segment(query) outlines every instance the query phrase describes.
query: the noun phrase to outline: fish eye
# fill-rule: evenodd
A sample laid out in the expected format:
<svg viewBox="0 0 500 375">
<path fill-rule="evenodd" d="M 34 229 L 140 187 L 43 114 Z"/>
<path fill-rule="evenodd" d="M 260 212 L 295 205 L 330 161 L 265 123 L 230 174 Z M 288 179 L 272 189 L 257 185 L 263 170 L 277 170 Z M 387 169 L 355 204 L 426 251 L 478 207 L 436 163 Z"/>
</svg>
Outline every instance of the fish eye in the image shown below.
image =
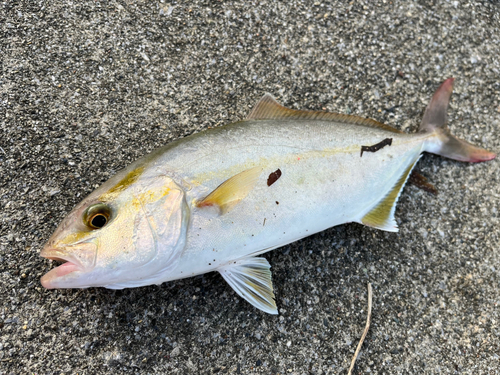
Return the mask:
<svg viewBox="0 0 500 375">
<path fill-rule="evenodd" d="M 100 213 L 99 213 L 95 215 L 89 220 L 89 223 L 92 227 L 97 229 L 105 226 L 108 220 L 106 216 Z"/>
<path fill-rule="evenodd" d="M 93 205 L 89 206 L 85 212 L 83 218 L 84 223 L 89 227 L 93 229 L 99 229 L 104 227 L 109 221 L 111 216 L 111 210 L 107 205 L 100 203 Z"/>
</svg>

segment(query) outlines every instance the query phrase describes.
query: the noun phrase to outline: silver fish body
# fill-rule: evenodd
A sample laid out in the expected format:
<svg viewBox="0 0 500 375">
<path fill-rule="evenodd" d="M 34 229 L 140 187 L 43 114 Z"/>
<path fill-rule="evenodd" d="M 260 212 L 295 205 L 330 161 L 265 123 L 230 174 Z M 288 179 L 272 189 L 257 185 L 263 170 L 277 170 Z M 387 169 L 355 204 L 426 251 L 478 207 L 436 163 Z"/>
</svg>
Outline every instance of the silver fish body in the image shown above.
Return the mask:
<svg viewBox="0 0 500 375">
<path fill-rule="evenodd" d="M 258 255 L 341 223 L 356 222 L 389 231 L 397 231 L 394 212 L 399 194 L 422 152 L 426 151 L 465 161 L 491 160 L 496 155 L 453 137 L 446 128 L 446 110 L 453 80 L 443 82 L 428 107 L 419 134 L 405 134 L 373 121 L 350 116 L 290 110 L 280 106 L 269 95 L 262 99 L 247 120 L 208 130 L 174 142 L 137 161 L 117 174 L 78 205 L 56 231 L 42 251 L 42 256 L 67 262 L 42 277 L 42 284 L 47 288 L 104 286 L 110 289 L 143 286 L 215 271 L 219 271 L 237 293 L 255 306 L 269 313 L 277 313 L 268 262 Z"/>
<path fill-rule="evenodd" d="M 427 142 L 432 142 L 432 135 L 389 134 L 392 138 L 392 145 L 374 153 L 366 153 L 360 158 L 361 145 L 373 145 L 388 137 L 387 131 L 376 128 L 361 128 L 357 125 L 310 120 L 263 120 L 238 123 L 204 134 L 203 138 L 188 139 L 161 155 L 158 161 L 158 173 L 173 173 L 182 179 L 184 184 L 190 187 L 186 192 L 186 199 L 190 206 L 191 223 L 182 260 L 193 275 L 206 272 L 207 265 L 213 270 L 232 260 L 265 252 L 342 223 L 359 222 L 383 197 L 394 185 L 401 174 L 415 163 Z M 250 193 L 232 210 L 223 215 L 217 215 L 215 211 L 196 207 L 194 203 L 206 196 L 224 181 L 240 172 L 256 167 L 262 170 L 257 183 Z M 282 175 L 270 186 L 266 183 L 270 175 L 279 169 Z M 385 229 L 395 231 L 396 223 L 390 223 Z M 206 262 L 194 262 L 204 257 Z M 195 156 L 190 150 L 197 150 Z"/>
</svg>

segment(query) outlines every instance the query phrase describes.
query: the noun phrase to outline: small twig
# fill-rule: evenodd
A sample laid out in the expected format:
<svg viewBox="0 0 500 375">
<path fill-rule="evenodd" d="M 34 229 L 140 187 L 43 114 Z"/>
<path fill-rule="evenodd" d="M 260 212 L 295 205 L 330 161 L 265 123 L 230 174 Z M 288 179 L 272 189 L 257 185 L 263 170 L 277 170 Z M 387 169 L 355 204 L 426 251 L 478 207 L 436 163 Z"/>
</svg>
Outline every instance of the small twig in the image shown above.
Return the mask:
<svg viewBox="0 0 500 375">
<path fill-rule="evenodd" d="M 348 375 L 351 375 L 353 369 L 355 364 L 355 362 L 360 351 L 369 329 L 371 321 L 372 299 L 372 288 L 370 283 L 368 283 L 368 309 L 367 320 L 365 328 L 354 355 L 351 362 L 351 365 L 349 369 Z"/>
</svg>

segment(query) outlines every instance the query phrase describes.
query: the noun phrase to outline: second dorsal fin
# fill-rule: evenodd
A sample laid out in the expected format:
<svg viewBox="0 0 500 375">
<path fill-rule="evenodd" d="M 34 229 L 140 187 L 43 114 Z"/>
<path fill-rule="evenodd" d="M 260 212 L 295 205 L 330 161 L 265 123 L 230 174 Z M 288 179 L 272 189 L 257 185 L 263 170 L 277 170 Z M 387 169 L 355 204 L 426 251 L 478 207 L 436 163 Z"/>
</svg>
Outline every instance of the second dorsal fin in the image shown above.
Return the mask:
<svg viewBox="0 0 500 375">
<path fill-rule="evenodd" d="M 309 119 L 347 123 L 370 127 L 376 127 L 396 133 L 403 133 L 400 131 L 377 121 L 356 116 L 318 111 L 310 111 L 289 109 L 279 104 L 271 94 L 266 93 L 259 101 L 252 110 L 247 117 L 247 120 L 286 119 Z"/>
</svg>

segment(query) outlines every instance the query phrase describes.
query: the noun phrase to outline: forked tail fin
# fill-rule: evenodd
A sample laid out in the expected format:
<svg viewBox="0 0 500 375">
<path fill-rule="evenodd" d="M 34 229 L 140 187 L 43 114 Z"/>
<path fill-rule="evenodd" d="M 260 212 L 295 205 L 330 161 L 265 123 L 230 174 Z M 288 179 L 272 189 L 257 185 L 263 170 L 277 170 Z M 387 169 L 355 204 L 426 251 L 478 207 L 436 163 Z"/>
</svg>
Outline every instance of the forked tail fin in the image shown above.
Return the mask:
<svg viewBox="0 0 500 375">
<path fill-rule="evenodd" d="M 419 130 L 419 132 L 432 132 L 437 134 L 437 138 L 426 143 L 425 151 L 443 156 L 455 160 L 470 162 L 479 162 L 491 160 L 495 158 L 496 154 L 481 148 L 475 146 L 464 140 L 458 138 L 452 135 L 447 126 L 447 110 L 453 87 L 454 78 L 450 78 L 443 82 L 434 94 L 424 114 Z"/>
</svg>

